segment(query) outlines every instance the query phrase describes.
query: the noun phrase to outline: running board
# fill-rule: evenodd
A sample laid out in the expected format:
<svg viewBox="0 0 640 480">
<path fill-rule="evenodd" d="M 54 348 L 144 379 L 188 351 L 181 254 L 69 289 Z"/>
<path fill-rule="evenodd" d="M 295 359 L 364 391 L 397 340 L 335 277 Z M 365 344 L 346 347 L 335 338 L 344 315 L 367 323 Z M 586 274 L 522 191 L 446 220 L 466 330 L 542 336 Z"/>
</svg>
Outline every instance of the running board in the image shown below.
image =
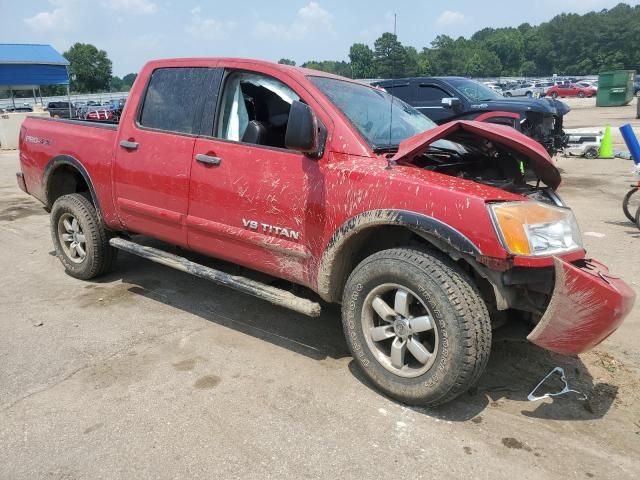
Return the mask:
<svg viewBox="0 0 640 480">
<path fill-rule="evenodd" d="M 151 247 L 142 245 L 119 237 L 111 238 L 109 243 L 113 247 L 175 269 L 254 296 L 267 301 L 275 305 L 281 306 L 312 317 L 319 317 L 321 309 L 320 304 L 307 299 L 296 296 L 290 292 L 261 283 L 244 277 L 228 274 L 199 264 L 182 257 Z"/>
</svg>

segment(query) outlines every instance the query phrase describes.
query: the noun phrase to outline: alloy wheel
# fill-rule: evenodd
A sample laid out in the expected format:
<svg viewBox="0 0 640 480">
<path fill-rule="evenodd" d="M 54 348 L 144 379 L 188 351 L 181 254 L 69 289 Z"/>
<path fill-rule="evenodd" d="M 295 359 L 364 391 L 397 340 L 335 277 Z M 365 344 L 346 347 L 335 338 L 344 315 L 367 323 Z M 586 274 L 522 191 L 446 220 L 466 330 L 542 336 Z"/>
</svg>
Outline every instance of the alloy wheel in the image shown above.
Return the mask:
<svg viewBox="0 0 640 480">
<path fill-rule="evenodd" d="M 59 217 L 58 226 L 58 234 L 61 245 L 66 256 L 74 263 L 82 263 L 86 257 L 87 253 L 86 243 L 86 239 L 79 222 L 71 213 L 65 213 Z"/>
<path fill-rule="evenodd" d="M 439 341 L 438 329 L 428 308 L 416 294 L 406 287 L 395 284 L 383 284 L 373 289 L 365 299 L 363 311 L 362 326 L 365 338 L 369 347 L 381 365 L 389 371 L 401 377 L 410 378 L 422 375 L 432 367 L 436 359 Z"/>
</svg>

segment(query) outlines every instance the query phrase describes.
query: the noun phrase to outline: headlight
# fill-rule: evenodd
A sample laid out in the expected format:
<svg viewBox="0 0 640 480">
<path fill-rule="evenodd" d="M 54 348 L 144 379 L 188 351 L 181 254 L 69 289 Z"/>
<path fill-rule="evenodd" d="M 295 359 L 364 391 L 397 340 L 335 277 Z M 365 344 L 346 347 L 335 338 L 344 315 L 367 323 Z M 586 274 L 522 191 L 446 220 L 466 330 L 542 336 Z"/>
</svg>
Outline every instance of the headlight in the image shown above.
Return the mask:
<svg viewBox="0 0 640 480">
<path fill-rule="evenodd" d="M 582 248 L 582 241 L 578 226 L 572 211 L 569 209 L 557 207 L 542 203 L 529 201 L 513 202 L 490 204 L 489 209 L 499 234 L 507 250 L 514 255 L 533 256 L 539 256 L 570 252 Z"/>
</svg>

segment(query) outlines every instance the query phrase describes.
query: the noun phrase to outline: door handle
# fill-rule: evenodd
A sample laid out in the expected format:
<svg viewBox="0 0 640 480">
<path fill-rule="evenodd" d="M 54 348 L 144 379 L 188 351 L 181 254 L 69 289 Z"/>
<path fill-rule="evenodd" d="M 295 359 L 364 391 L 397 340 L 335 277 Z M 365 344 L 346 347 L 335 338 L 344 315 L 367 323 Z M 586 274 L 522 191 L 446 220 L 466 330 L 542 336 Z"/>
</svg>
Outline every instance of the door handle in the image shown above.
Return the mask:
<svg viewBox="0 0 640 480">
<path fill-rule="evenodd" d="M 220 165 L 221 162 L 221 158 L 204 154 L 197 154 L 195 157 L 196 161 L 203 164 L 209 165 L 216 166 Z"/>
<path fill-rule="evenodd" d="M 138 148 L 139 144 L 140 143 L 132 141 L 126 140 L 121 140 L 119 146 L 127 150 L 135 150 Z"/>
</svg>

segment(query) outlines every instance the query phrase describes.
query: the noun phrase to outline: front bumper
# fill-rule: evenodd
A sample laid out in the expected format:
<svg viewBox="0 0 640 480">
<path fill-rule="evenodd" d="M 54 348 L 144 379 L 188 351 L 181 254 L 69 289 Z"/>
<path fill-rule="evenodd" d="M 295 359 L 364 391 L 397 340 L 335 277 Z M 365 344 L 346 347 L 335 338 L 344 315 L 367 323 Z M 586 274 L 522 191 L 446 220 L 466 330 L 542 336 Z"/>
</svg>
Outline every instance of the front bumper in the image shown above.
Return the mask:
<svg viewBox="0 0 640 480">
<path fill-rule="evenodd" d="M 609 274 L 607 267 L 593 260 L 586 260 L 582 266 L 577 266 L 554 257 L 555 285 L 552 297 L 542 318 L 526 339 L 543 348 L 562 354 L 578 354 L 588 350 L 599 344 L 616 330 L 633 307 L 636 295 L 629 285 L 622 280 Z"/>
</svg>

